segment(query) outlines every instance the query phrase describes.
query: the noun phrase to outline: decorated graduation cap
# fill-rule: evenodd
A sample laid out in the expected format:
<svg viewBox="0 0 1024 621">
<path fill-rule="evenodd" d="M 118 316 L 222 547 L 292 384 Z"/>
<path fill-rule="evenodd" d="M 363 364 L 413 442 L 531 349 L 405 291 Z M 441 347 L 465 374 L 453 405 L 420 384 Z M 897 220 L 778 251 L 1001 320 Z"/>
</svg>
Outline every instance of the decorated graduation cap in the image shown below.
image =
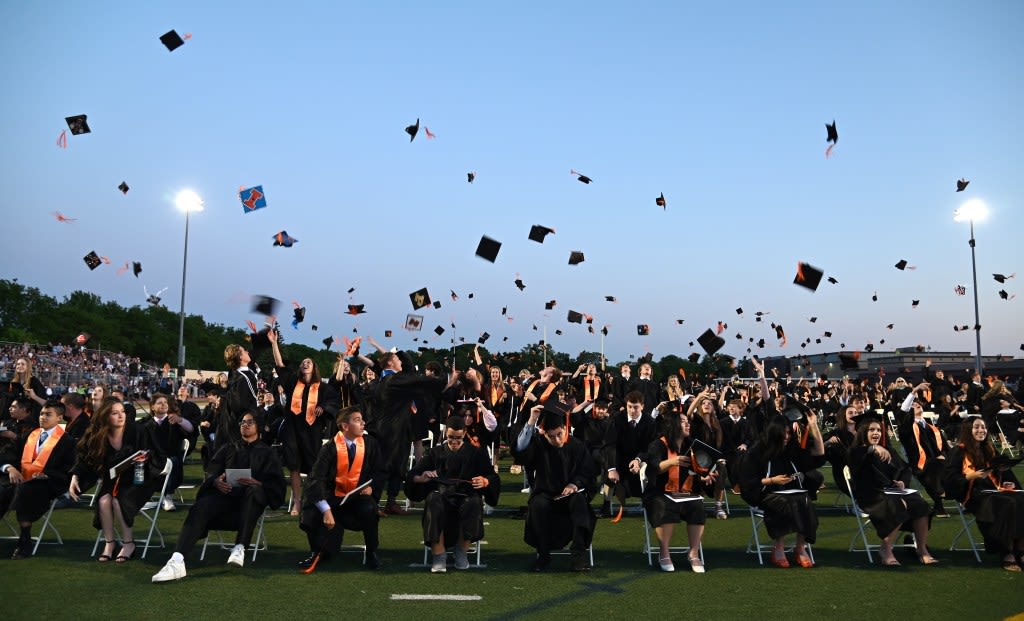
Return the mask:
<svg viewBox="0 0 1024 621">
<path fill-rule="evenodd" d="M 494 263 L 499 252 L 502 244 L 499 242 L 486 236 L 482 236 L 475 252 L 476 256 L 480 257 L 492 263 Z"/>
<path fill-rule="evenodd" d="M 799 262 L 797 267 L 797 271 L 793 283 L 806 288 L 813 292 L 818 288 L 824 274 L 823 271 L 807 263 Z"/>
<path fill-rule="evenodd" d="M 593 180 L 591 178 L 579 172 L 574 169 L 571 169 L 571 174 L 577 176 L 577 180 L 582 183 L 586 184 L 590 184 Z"/>
<path fill-rule="evenodd" d="M 956 183 L 956 192 L 963 192 L 966 188 L 969 185 L 970 181 L 964 178 L 960 178 Z"/>
<path fill-rule="evenodd" d="M 838 140 L 838 133 L 835 120 L 830 124 L 825 124 L 827 132 L 826 142 L 831 143 L 827 148 L 825 152 L 825 157 L 827 158 L 831 156 L 834 147 Z"/>
<path fill-rule="evenodd" d="M 697 341 L 707 354 L 712 355 L 721 349 L 725 344 L 725 340 L 714 333 L 711 329 L 708 329 L 698 337 Z"/>
<path fill-rule="evenodd" d="M 83 114 L 67 117 L 65 119 L 67 124 L 72 134 L 77 135 L 91 133 L 91 130 L 87 122 L 87 115 Z"/>
<path fill-rule="evenodd" d="M 406 330 L 415 331 L 419 331 L 422 329 L 423 319 L 423 315 L 408 314 L 406 319 L 405 326 L 404 326 Z"/>
<path fill-rule="evenodd" d="M 392 330 L 385 330 L 384 333 L 385 338 L 391 338 L 393 333 L 392 334 Z"/>
<path fill-rule="evenodd" d="M 354 316 L 360 314 L 364 314 L 366 313 L 364 304 L 348 304 L 347 307 L 346 313 Z"/>
<path fill-rule="evenodd" d="M 265 194 L 261 185 L 245 188 L 240 190 L 239 195 L 243 208 L 243 213 L 250 213 L 259 209 L 265 208 L 267 205 Z"/>
<path fill-rule="evenodd" d="M 414 311 L 432 304 L 427 288 L 424 287 L 410 294 L 409 295 Z"/>
<path fill-rule="evenodd" d="M 576 265 L 580 263 L 584 262 L 584 253 L 580 251 L 571 251 L 568 262 L 569 265 Z"/>
<path fill-rule="evenodd" d="M 179 35 L 176 30 L 172 30 L 159 37 L 162 44 L 171 52 L 184 45 L 185 41 L 191 37 L 187 34 L 183 37 Z"/>
<path fill-rule="evenodd" d="M 272 297 L 263 295 L 257 295 L 252 297 L 251 304 L 251 312 L 267 316 L 275 316 L 280 301 Z"/>
<path fill-rule="evenodd" d="M 91 271 L 94 270 L 100 266 L 102 262 L 100 258 L 95 251 L 92 251 L 83 257 L 83 261 L 84 261 Z"/>
<path fill-rule="evenodd" d="M 414 140 L 418 133 L 420 125 L 420 120 L 418 117 L 414 125 L 410 125 L 405 128 L 405 132 L 410 136 L 410 143 Z"/>
<path fill-rule="evenodd" d="M 126 182 L 122 181 L 118 186 L 118 188 L 123 194 L 127 194 L 130 188 Z"/>
<path fill-rule="evenodd" d="M 554 234 L 556 229 L 540 225 L 532 225 L 527 239 L 529 239 L 538 243 L 544 243 L 545 237 L 549 234 Z"/>
<path fill-rule="evenodd" d="M 273 236 L 273 246 L 277 247 L 277 246 L 289 248 L 299 241 L 295 238 L 290 236 L 286 231 L 282 230 Z"/>
<path fill-rule="evenodd" d="M 637 324 L 637 334 L 640 336 L 646 336 L 650 334 L 650 328 L 648 324 Z"/>
</svg>

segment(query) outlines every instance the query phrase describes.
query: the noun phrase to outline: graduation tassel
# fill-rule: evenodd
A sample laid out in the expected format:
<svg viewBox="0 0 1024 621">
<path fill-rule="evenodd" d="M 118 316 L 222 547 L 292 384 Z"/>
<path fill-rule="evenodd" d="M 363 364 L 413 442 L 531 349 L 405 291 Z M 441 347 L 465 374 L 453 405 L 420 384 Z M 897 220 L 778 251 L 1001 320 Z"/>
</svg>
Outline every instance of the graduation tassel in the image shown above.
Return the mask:
<svg viewBox="0 0 1024 621">
<path fill-rule="evenodd" d="M 63 130 L 57 139 L 56 144 L 59 148 L 66 149 L 67 147 L 67 139 L 66 134 L 67 130 Z"/>
</svg>

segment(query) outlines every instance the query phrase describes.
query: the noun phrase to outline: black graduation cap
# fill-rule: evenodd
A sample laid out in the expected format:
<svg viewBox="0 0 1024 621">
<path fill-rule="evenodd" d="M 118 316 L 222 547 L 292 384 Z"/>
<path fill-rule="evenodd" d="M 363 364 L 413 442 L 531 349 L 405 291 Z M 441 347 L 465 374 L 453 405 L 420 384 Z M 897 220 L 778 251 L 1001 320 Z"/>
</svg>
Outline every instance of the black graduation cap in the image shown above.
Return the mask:
<svg viewBox="0 0 1024 621">
<path fill-rule="evenodd" d="M 589 184 L 593 181 L 591 178 L 576 171 L 572 168 L 571 174 L 577 175 L 578 181 L 585 184 Z"/>
<path fill-rule="evenodd" d="M 831 142 L 833 146 L 837 143 L 838 139 L 838 134 L 835 120 L 830 124 L 826 124 L 827 133 L 827 137 L 826 141 Z"/>
<path fill-rule="evenodd" d="M 919 304 L 920 301 L 918 300 L 912 300 L 912 308 L 917 308 Z"/>
<path fill-rule="evenodd" d="M 1005 290 L 1000 290 L 998 294 L 1000 298 L 1004 300 L 1008 300 L 1010 296 L 1009 297 L 1009 293 Z"/>
<path fill-rule="evenodd" d="M 137 278 L 142 271 L 142 264 L 139 262 L 134 262 L 133 261 L 132 266 L 133 275 Z"/>
<path fill-rule="evenodd" d="M 838 284 L 838 280 L 835 278 L 830 276 L 830 277 L 827 278 L 828 282 L 832 284 Z"/>
<path fill-rule="evenodd" d="M 1001 274 L 993 274 L 994 280 L 1002 284 L 1006 282 L 1007 279 L 1011 279 L 1015 277 L 1015 273 L 1008 276 Z"/>
<path fill-rule="evenodd" d="M 317 331 L 318 330 L 318 326 L 316 324 L 312 324 L 311 326 L 311 330 L 313 331 Z"/>
<path fill-rule="evenodd" d="M 567 425 L 567 420 L 569 408 L 562 404 L 556 402 L 552 403 L 552 399 L 545 403 L 541 416 L 541 427 L 546 431 L 550 431 Z"/>
<path fill-rule="evenodd" d="M 130 188 L 126 182 L 122 181 L 119 185 L 118 188 L 123 194 L 127 194 Z"/>
<path fill-rule="evenodd" d="M 908 262 L 905 260 L 901 260 L 896 263 L 895 266 L 898 269 L 902 271 L 906 269 L 908 266 Z M 910 268 L 913 269 L 913 267 Z"/>
<path fill-rule="evenodd" d="M 280 302 L 276 299 L 268 296 L 258 295 L 252 297 L 251 312 L 267 316 L 272 316 L 276 315 L 276 310 Z"/>
<path fill-rule="evenodd" d="M 94 252 L 96 251 L 92 251 L 82 258 L 91 271 L 96 269 L 102 262 L 99 256 Z"/>
<path fill-rule="evenodd" d="M 580 263 L 584 262 L 584 253 L 580 251 L 571 251 L 570 256 L 568 262 L 569 265 L 576 265 Z"/>
<path fill-rule="evenodd" d="M 696 460 L 698 467 L 704 470 L 709 470 L 722 456 L 721 452 L 717 449 L 699 440 L 694 440 L 691 446 L 691 451 Z"/>
<path fill-rule="evenodd" d="M 868 343 L 865 347 L 864 349 L 868 352 L 873 352 L 874 347 L 872 343 Z"/>
<path fill-rule="evenodd" d="M 956 332 L 969 330 L 969 325 L 964 325 L 960 326 L 954 325 L 954 331 Z"/>
<path fill-rule="evenodd" d="M 562 331 L 560 329 L 556 329 L 555 332 L 556 335 L 562 335 Z"/>
<path fill-rule="evenodd" d="M 544 243 L 546 235 L 555 233 L 554 229 L 540 225 L 532 225 L 529 234 L 528 239 L 540 243 Z"/>
<path fill-rule="evenodd" d="M 823 336 L 827 338 L 831 338 L 832 337 L 832 333 L 829 331 L 825 331 L 823 335 Z"/>
<path fill-rule="evenodd" d="M 442 335 L 445 331 L 445 330 L 442 326 L 438 325 L 439 326 L 435 327 L 434 331 L 438 336 Z"/>
<path fill-rule="evenodd" d="M 330 349 L 330 348 L 333 343 L 333 337 L 329 336 L 328 336 L 321 341 L 326 348 Z"/>
<path fill-rule="evenodd" d="M 637 334 L 640 336 L 646 336 L 650 334 L 650 329 L 648 324 L 637 324 Z"/>
<path fill-rule="evenodd" d="M 475 252 L 476 256 L 480 257 L 492 263 L 494 263 L 501 247 L 501 243 L 486 236 L 482 236 Z"/>
<path fill-rule="evenodd" d="M 821 344 L 822 341 L 821 338 L 816 338 L 815 341 L 816 344 Z"/>
<path fill-rule="evenodd" d="M 756 343 L 759 349 L 760 348 L 764 348 L 765 346 L 765 339 L 761 338 Z"/>
<path fill-rule="evenodd" d="M 615 303 L 617 300 L 615 296 L 605 296 L 605 300 L 609 302 Z"/>
<path fill-rule="evenodd" d="M 693 363 L 697 363 L 700 359 L 700 355 L 698 353 L 694 352 L 695 353 L 691 353 L 688 357 L 688 360 Z"/>
<path fill-rule="evenodd" d="M 887 329 L 892 330 L 894 327 L 894 323 L 887 324 Z"/>
<path fill-rule="evenodd" d="M 91 133 L 91 130 L 88 125 L 87 120 L 87 115 L 78 115 L 64 118 L 73 135 L 77 135 Z"/>
<path fill-rule="evenodd" d="M 355 287 L 350 287 L 347 291 L 348 294 L 350 294 L 354 292 L 355 291 Z"/>
<path fill-rule="evenodd" d="M 437 309 L 441 308 L 441 302 L 438 300 L 434 300 L 432 304 L 433 308 Z"/>
<path fill-rule="evenodd" d="M 678 325 L 682 325 L 685 321 L 685 319 L 677 319 L 675 320 L 677 324 Z"/>
<path fill-rule="evenodd" d="M 507 314 L 507 306 L 503 307 L 502 306 L 501 314 L 502 316 L 506 316 Z"/>
<path fill-rule="evenodd" d="M 608 335 L 608 328 L 609 326 L 605 325 L 607 326 L 603 326 L 601 330 L 601 333 L 606 336 Z"/>
<path fill-rule="evenodd" d="M 877 302 L 878 299 L 877 292 L 874 292 L 872 296 L 872 300 L 873 302 Z"/>
<path fill-rule="evenodd" d="M 960 192 L 964 191 L 970 182 L 964 178 L 960 178 L 956 183 L 956 192 Z"/>
<path fill-rule="evenodd" d="M 431 300 L 427 289 L 425 287 L 410 294 L 409 294 L 414 310 L 417 310 L 431 304 Z"/>
<path fill-rule="evenodd" d="M 743 315 L 743 311 L 742 307 L 740 307 L 736 309 L 736 313 L 739 315 Z"/>
<path fill-rule="evenodd" d="M 817 317 L 815 316 L 813 316 L 808 320 L 812 323 L 816 323 L 817 319 Z"/>
<path fill-rule="evenodd" d="M 171 52 L 180 47 L 184 44 L 184 40 L 173 28 L 172 30 L 159 37 L 162 44 Z"/>
<path fill-rule="evenodd" d="M 521 291 L 525 289 L 525 285 L 523 281 L 519 278 L 517 277 L 514 282 L 515 284 L 519 289 Z"/>
<path fill-rule="evenodd" d="M 855 426 L 859 428 L 863 425 L 867 425 L 873 422 L 883 423 L 882 415 L 872 409 L 866 409 L 858 415 L 852 418 Z"/>
<path fill-rule="evenodd" d="M 410 125 L 405 128 L 405 132 L 410 135 L 410 142 L 412 142 L 416 136 L 419 130 L 420 123 L 420 119 L 418 117 L 415 125 Z"/>
<path fill-rule="evenodd" d="M 467 179 L 468 183 L 472 183 L 475 179 L 476 173 L 471 171 L 467 173 Z"/>
<path fill-rule="evenodd" d="M 479 337 L 477 342 L 482 345 L 486 343 L 486 342 L 490 337 L 489 333 L 485 332 L 483 332 Z"/>
<path fill-rule="evenodd" d="M 346 313 L 354 316 L 360 314 L 364 314 L 366 313 L 364 304 L 348 304 Z"/>
<path fill-rule="evenodd" d="M 573 310 L 569 310 L 567 314 L 567 322 L 573 323 L 582 324 L 583 316 L 582 314 L 578 312 Z"/>
<path fill-rule="evenodd" d="M 784 330 L 781 324 L 774 326 L 778 340 L 785 340 L 785 335 Z"/>
<path fill-rule="evenodd" d="M 557 302 L 556 300 L 551 300 L 547 302 L 544 304 L 545 310 L 551 310 L 556 306 Z"/>
<path fill-rule="evenodd" d="M 385 338 L 391 338 L 393 333 L 392 334 L 392 330 L 385 330 L 384 334 Z"/>
<path fill-rule="evenodd" d="M 741 333 L 736 333 L 735 337 L 739 340 L 742 340 L 743 337 Z"/>
<path fill-rule="evenodd" d="M 708 329 L 698 337 L 697 341 L 706 352 L 707 354 L 712 355 L 721 349 L 725 344 L 725 340 L 714 333 L 711 329 Z"/>
<path fill-rule="evenodd" d="M 305 317 L 306 311 L 306 307 L 295 307 L 293 310 L 293 319 L 292 323 L 293 327 L 297 327 L 298 324 L 303 322 Z"/>
<path fill-rule="evenodd" d="M 473 299 L 474 297 L 474 293 L 469 293 L 467 296 L 468 299 Z"/>
<path fill-rule="evenodd" d="M 803 262 L 799 262 L 796 275 L 794 279 L 793 283 L 806 288 L 812 291 L 816 291 L 824 274 L 823 271 L 808 264 Z"/>
<path fill-rule="evenodd" d="M 666 208 L 667 204 L 666 200 L 663 193 L 661 193 L 660 196 L 655 199 L 655 202 L 657 206 L 661 206 L 664 210 Z"/>
</svg>

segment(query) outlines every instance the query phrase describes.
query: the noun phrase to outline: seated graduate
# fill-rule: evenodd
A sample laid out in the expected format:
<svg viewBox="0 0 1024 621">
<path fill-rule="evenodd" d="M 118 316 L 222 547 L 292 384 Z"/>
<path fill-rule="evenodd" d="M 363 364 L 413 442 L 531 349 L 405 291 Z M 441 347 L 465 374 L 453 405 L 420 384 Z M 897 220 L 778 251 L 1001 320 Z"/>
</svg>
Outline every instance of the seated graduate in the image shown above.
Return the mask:
<svg viewBox="0 0 1024 621">
<path fill-rule="evenodd" d="M 429 449 L 408 473 L 405 494 L 413 501 L 425 501 L 422 522 L 424 543 L 431 548 L 433 555 L 431 573 L 442 573 L 446 571 L 447 558 L 446 549 L 449 544 L 454 544 L 455 568 L 461 570 L 469 568 L 467 551 L 471 543 L 480 540 L 484 535 L 483 514 L 483 503 L 496 506 L 500 492 L 500 479 L 491 466 L 486 450 L 467 442 L 467 428 L 463 417 L 454 414 L 446 420 L 445 442 Z"/>
<path fill-rule="evenodd" d="M 977 524 L 984 538 L 986 552 L 1001 555 L 1004 570 L 1015 572 L 1021 572 L 1024 552 L 1024 495 L 1021 491 L 1021 485 L 1011 469 L 1015 461 L 997 454 L 988 434 L 987 425 L 983 419 L 975 416 L 969 418 L 962 424 L 957 446 L 953 448 L 946 462 L 943 477 L 944 489 L 975 516 Z"/>
<path fill-rule="evenodd" d="M 924 564 L 934 564 L 938 562 L 928 551 L 929 520 L 930 506 L 917 492 L 906 493 L 911 481 L 911 469 L 894 451 L 890 451 L 881 445 L 883 430 L 881 416 L 871 412 L 858 417 L 856 434 L 848 456 L 853 496 L 862 510 L 866 512 L 882 541 L 879 552 L 883 566 L 900 566 L 893 552 L 893 546 L 901 530 L 912 530 L 915 535 L 918 558 Z"/>
<path fill-rule="evenodd" d="M 198 436 L 199 419 L 191 420 L 179 411 L 178 404 L 167 395 L 162 393 L 154 393 L 150 399 L 150 416 L 141 423 L 141 430 L 148 436 L 147 444 L 158 448 L 160 453 L 168 456 L 172 464 L 172 468 L 165 495 L 162 501 L 164 511 L 175 511 L 176 507 L 173 498 L 173 493 L 183 481 L 183 466 L 185 455 L 183 448 L 183 441 L 188 440 L 190 444 L 194 445 Z"/>
<path fill-rule="evenodd" d="M 327 560 L 340 548 L 344 530 L 362 531 L 366 548 L 365 567 L 374 571 L 381 566 L 377 551 L 379 544 L 377 503 L 388 472 L 379 446 L 372 436 L 364 435 L 365 425 L 359 407 L 351 406 L 340 411 L 336 420 L 339 431 L 334 438 L 322 447 L 305 485 L 300 527 L 307 534 L 310 550 L 310 556 L 299 563 L 300 568 L 312 571 L 321 560 Z"/>
<path fill-rule="evenodd" d="M 914 475 L 934 503 L 932 513 L 935 517 L 946 518 L 948 514 L 942 505 L 943 493 L 941 479 L 945 463 L 946 444 L 940 429 L 923 416 L 924 410 L 923 402 L 917 398 L 917 393 L 927 387 L 921 383 L 912 392 L 908 393 L 900 408 L 904 415 L 898 427 L 898 436 L 907 456 L 908 463 L 912 466 Z"/>
<path fill-rule="evenodd" d="M 517 438 L 513 453 L 515 462 L 532 473 L 533 482 L 528 503 L 524 537 L 525 542 L 536 549 L 537 555 L 530 571 L 543 572 L 550 565 L 550 552 L 570 544 L 571 569 L 580 573 L 591 570 L 587 554 L 593 535 L 596 520 L 589 503 L 594 490 L 595 474 L 591 457 L 582 442 L 570 436 L 566 426 L 567 410 L 563 405 L 549 400 L 546 404 L 533 406 L 528 420 Z"/>
<path fill-rule="evenodd" d="M 280 461 L 275 451 L 260 440 L 258 423 L 253 413 L 245 413 L 240 422 L 241 440 L 224 445 L 212 457 L 207 475 L 186 518 L 172 556 L 161 570 L 151 578 L 154 583 L 176 580 L 186 577 L 184 557 L 192 550 L 198 540 L 206 536 L 210 529 L 237 530 L 235 544 L 226 563 L 239 567 L 243 567 L 246 550 L 251 543 L 256 524 L 267 507 L 277 507 L 283 503 L 286 488 Z M 241 476 L 233 481 L 229 480 L 228 470 L 248 470 L 248 476 Z"/>
<path fill-rule="evenodd" d="M 125 405 L 115 397 L 106 397 L 91 419 L 89 429 L 77 446 L 77 456 L 68 490 L 72 498 L 77 501 L 80 493 L 100 481 L 96 502 L 96 511 L 93 527 L 101 530 L 106 544 L 97 561 L 123 563 L 132 559 L 136 546 L 132 538 L 134 518 L 149 499 L 162 486 L 166 456 L 159 453 L 158 448 L 147 445 L 147 437 L 137 425 L 127 427 Z M 121 532 L 122 549 L 115 558 L 113 552 L 115 544 L 115 519 Z M 121 464 L 138 453 L 133 463 Z M 110 469 L 122 465 L 111 478 Z"/>
<path fill-rule="evenodd" d="M 605 439 L 607 478 L 614 487 L 614 492 L 620 502 L 620 510 L 613 522 L 617 522 L 622 517 L 624 501 L 629 497 L 640 497 L 641 493 L 638 473 L 647 448 L 656 437 L 656 428 L 654 420 L 650 413 L 644 411 L 645 403 L 643 393 L 633 390 L 625 396 L 626 405 L 625 409 L 614 414 Z"/>
<path fill-rule="evenodd" d="M 874 412 L 867 410 L 858 417 L 854 418 L 858 411 L 851 405 L 847 405 L 840 408 L 837 414 L 835 427 L 825 439 L 825 453 L 827 461 L 831 464 L 833 479 L 838 490 L 843 494 L 850 495 L 843 477 L 843 468 L 848 465 L 848 455 L 856 434 L 856 425 L 859 420 L 867 420 L 867 417 L 877 417 L 881 425 L 881 419 Z M 884 448 L 884 440 L 880 440 L 879 447 Z M 883 437 L 885 433 L 883 429 Z"/>
<path fill-rule="evenodd" d="M 695 573 L 704 573 L 704 564 L 700 557 L 700 549 L 705 523 L 705 512 L 701 493 L 713 493 L 715 486 L 714 480 L 719 474 L 705 469 L 701 471 L 695 452 L 689 417 L 679 411 L 679 403 L 663 403 L 658 420 L 659 436 L 647 449 L 647 479 L 644 500 L 648 521 L 655 530 L 660 545 L 659 566 L 662 571 L 675 572 L 669 549 L 675 525 L 682 521 L 686 521 L 689 544 L 688 562 Z"/>
<path fill-rule="evenodd" d="M 761 440 L 752 447 L 741 461 L 740 470 L 741 495 L 749 505 L 758 507 L 764 512 L 764 523 L 769 535 L 775 541 L 771 561 L 774 566 L 788 568 L 790 564 L 785 554 L 785 535 L 796 532 L 794 555 L 800 567 L 813 567 L 814 563 L 806 552 L 806 544 L 815 542 L 818 523 L 816 511 L 803 482 L 806 474 L 821 466 L 824 461 L 824 447 L 813 409 L 806 412 L 807 426 L 812 442 L 810 447 L 802 447 L 796 436 L 799 430 L 796 420 L 802 415 L 798 410 L 786 410 L 784 415 L 776 416 L 770 421 Z"/>
<path fill-rule="evenodd" d="M 39 426 L 26 437 L 23 444 L 19 464 L 4 463 L 0 468 L 7 477 L 7 482 L 0 483 L 0 517 L 4 516 L 10 508 L 14 509 L 20 528 L 17 544 L 11 558 L 17 560 L 30 557 L 32 553 L 31 526 L 46 513 L 52 500 L 67 491 L 69 472 L 75 461 L 75 445 L 73 436 L 66 436 L 59 424 L 65 408 L 58 400 L 46 401 L 38 416 Z"/>
<path fill-rule="evenodd" d="M 603 497 L 603 501 L 597 517 L 611 517 L 610 501 L 612 488 L 607 477 L 607 461 L 605 441 L 612 419 L 609 412 L 610 402 L 607 398 L 600 397 L 595 400 L 584 400 L 574 408 L 571 415 L 572 429 L 573 436 L 583 442 L 591 456 L 594 463 L 594 468 Z"/>
</svg>

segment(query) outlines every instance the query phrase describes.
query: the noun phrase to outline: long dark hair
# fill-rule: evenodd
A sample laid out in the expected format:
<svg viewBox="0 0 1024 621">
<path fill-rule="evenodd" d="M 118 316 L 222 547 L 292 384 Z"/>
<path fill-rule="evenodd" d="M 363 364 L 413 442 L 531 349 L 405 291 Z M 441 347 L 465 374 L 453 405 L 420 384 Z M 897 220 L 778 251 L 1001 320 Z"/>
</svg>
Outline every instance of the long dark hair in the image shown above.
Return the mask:
<svg viewBox="0 0 1024 621">
<path fill-rule="evenodd" d="M 123 406 L 122 400 L 112 397 L 106 397 L 97 412 L 91 416 L 89 426 L 85 434 L 77 444 L 79 452 L 84 453 L 84 459 L 86 464 L 95 469 L 100 469 L 103 464 L 109 445 L 107 440 L 111 431 L 110 415 L 114 406 L 119 404 Z"/>
<path fill-rule="evenodd" d="M 981 469 L 987 467 L 995 457 L 996 451 L 990 438 L 986 437 L 983 441 L 979 442 L 973 438 L 973 425 L 975 420 L 981 420 L 974 418 L 969 418 L 961 423 L 958 440 L 959 445 L 970 459 L 975 469 Z"/>
<path fill-rule="evenodd" d="M 683 438 L 681 432 L 681 418 L 686 415 L 680 413 L 673 408 L 666 412 L 661 413 L 658 418 L 658 431 L 660 436 L 664 437 L 667 442 L 670 449 L 674 451 L 679 450 L 685 445 L 686 438 Z M 690 437 L 692 437 L 692 421 L 691 428 Z"/>
<path fill-rule="evenodd" d="M 786 434 L 788 429 L 791 433 L 791 423 L 784 416 L 775 416 L 769 422 L 765 430 L 763 438 L 765 456 L 770 460 L 777 457 L 787 450 Z"/>
</svg>

